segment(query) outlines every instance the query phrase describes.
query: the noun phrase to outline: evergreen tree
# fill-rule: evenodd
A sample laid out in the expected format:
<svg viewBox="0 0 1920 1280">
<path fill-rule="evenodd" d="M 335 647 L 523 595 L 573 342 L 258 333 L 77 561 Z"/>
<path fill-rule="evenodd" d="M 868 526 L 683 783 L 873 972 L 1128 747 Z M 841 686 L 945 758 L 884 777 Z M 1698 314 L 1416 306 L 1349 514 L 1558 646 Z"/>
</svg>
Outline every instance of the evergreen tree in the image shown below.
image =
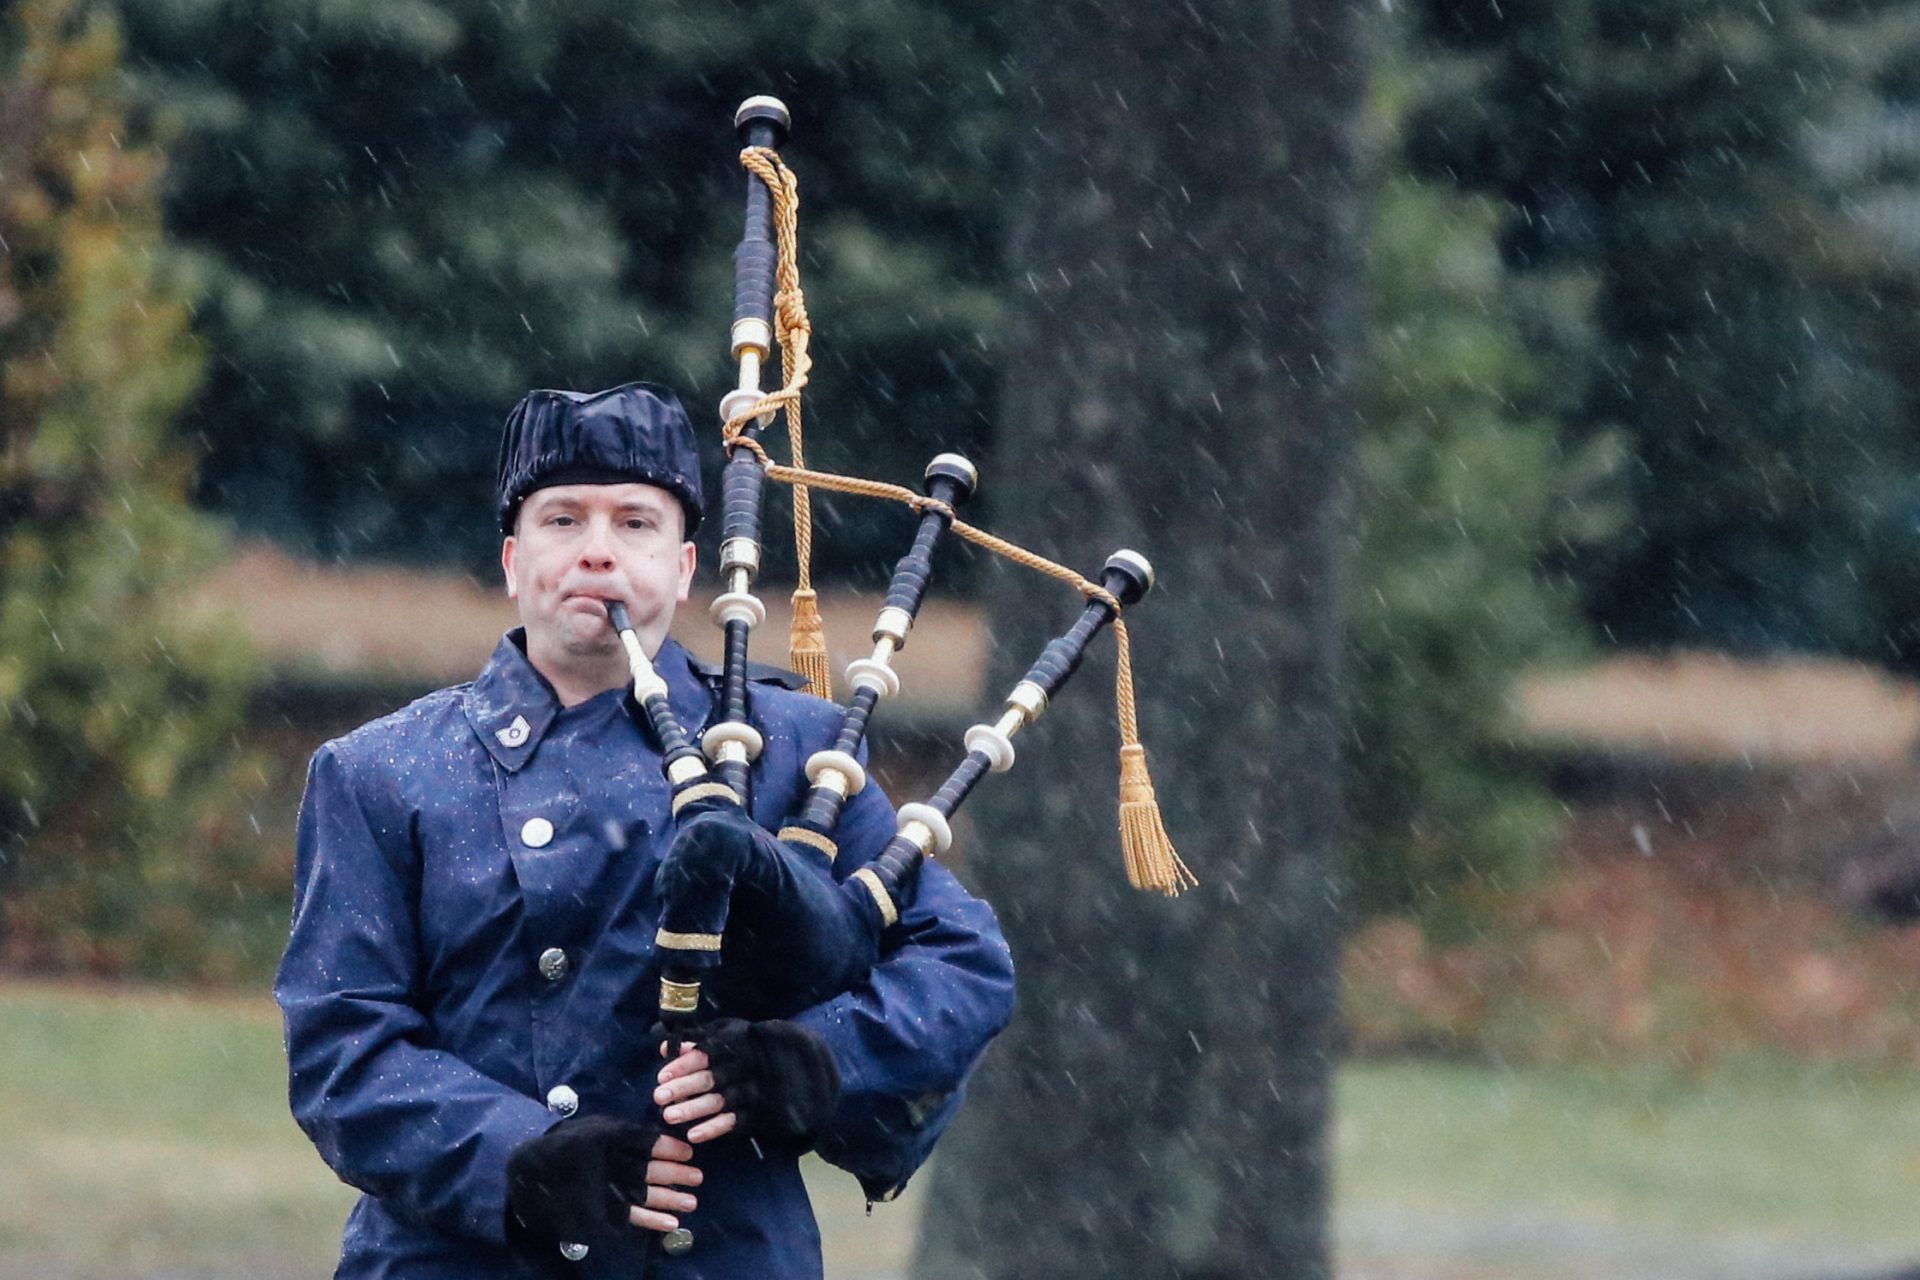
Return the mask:
<svg viewBox="0 0 1920 1280">
<path fill-rule="evenodd" d="M 248 685 L 245 650 L 213 625 L 184 626 L 176 616 L 177 596 L 220 544 L 216 530 L 185 502 L 194 459 L 168 433 L 176 411 L 195 387 L 202 359 L 188 332 L 187 292 L 159 274 L 158 156 L 124 145 L 116 31 L 110 14 L 81 0 L 20 0 L 0 26 L 0 555 L 0 847 L 5 859 L 5 955 L 16 964 L 102 970 L 205 971 L 215 955 L 237 956 L 264 893 L 279 888 L 273 868 L 249 870 L 229 828 L 241 821 L 252 770 L 230 746 Z"/>
<path fill-rule="evenodd" d="M 1913 457 L 1913 442 L 1920 437 L 1920 369 L 1910 355 L 1920 343 L 1920 14 L 1900 0 L 1838 0 L 1817 6 L 1826 23 L 1823 48 L 1837 78 L 1834 112 L 1810 131 L 1809 151 L 1818 194 L 1841 211 L 1858 238 L 1830 240 L 1832 275 L 1855 281 L 1843 295 L 1852 303 L 1852 330 L 1867 362 L 1893 380 L 1895 404 L 1887 416 L 1903 447 L 1889 449 L 1870 497 L 1875 537 L 1860 558 L 1859 572 L 1878 617 L 1878 641 L 1862 655 L 1913 670 L 1920 669 L 1920 460 Z"/>
<path fill-rule="evenodd" d="M 1544 413 L 1540 370 L 1522 349 L 1494 244 L 1497 213 L 1490 202 L 1403 177 L 1388 181 L 1376 199 L 1369 268 L 1371 346 L 1365 368 L 1357 472 L 1358 539 L 1348 636 L 1352 707 L 1347 791 L 1353 824 L 1349 865 L 1356 911 L 1415 911 L 1441 927 L 1467 919 L 1477 890 L 1521 879 L 1540 865 L 1557 824 L 1543 777 L 1507 742 L 1507 694 L 1517 671 L 1577 651 L 1579 627 L 1570 589 L 1543 573 L 1555 497 L 1567 471 Z"/>
<path fill-rule="evenodd" d="M 1423 8 L 1436 41 L 1461 53 L 1457 74 L 1425 109 L 1413 152 L 1425 171 L 1501 197 L 1510 208 L 1503 248 L 1542 317 L 1584 312 L 1590 344 L 1562 347 L 1569 449 L 1610 444 L 1624 462 L 1612 479 L 1631 516 L 1613 535 L 1568 547 L 1564 558 L 1593 617 L 1615 642 L 1884 652 L 1881 619 L 1861 569 L 1876 557 L 1913 465 L 1898 387 L 1873 350 L 1854 225 L 1812 183 L 1805 153 L 1809 126 L 1830 118 L 1848 67 L 1834 60 L 1833 28 L 1803 0 L 1756 5 L 1743 0 L 1430 0 Z"/>
<path fill-rule="evenodd" d="M 215 355 L 192 418 L 211 446 L 200 497 L 294 548 L 337 556 L 402 556 L 490 571 L 496 535 L 484 518 L 500 421 L 511 402 L 532 385 L 595 386 L 645 376 L 679 389 L 704 430 L 727 385 L 732 263 L 745 184 L 729 119 L 742 97 L 770 91 L 791 101 L 815 339 L 816 461 L 912 482 L 935 451 L 979 448 L 996 328 L 995 154 L 1002 145 L 996 28 L 956 2 L 856 6 L 823 0 L 769 7 L 641 6 L 598 0 L 547 7 L 473 0 L 318 6 L 303 0 L 122 0 L 142 98 L 155 117 L 178 122 L 168 186 L 168 227 L 189 247 L 209 286 L 198 327 Z M 828 562 L 890 557 L 831 535 L 821 545 Z M 830 534 L 842 508 L 822 502 Z"/>
</svg>

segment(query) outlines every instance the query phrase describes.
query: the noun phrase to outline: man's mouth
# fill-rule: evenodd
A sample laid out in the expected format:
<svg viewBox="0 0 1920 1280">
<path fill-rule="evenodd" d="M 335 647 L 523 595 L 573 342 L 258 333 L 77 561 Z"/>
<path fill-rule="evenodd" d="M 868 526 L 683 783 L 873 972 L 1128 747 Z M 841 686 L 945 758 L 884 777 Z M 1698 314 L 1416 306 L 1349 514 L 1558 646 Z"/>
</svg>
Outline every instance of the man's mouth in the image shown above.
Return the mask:
<svg viewBox="0 0 1920 1280">
<path fill-rule="evenodd" d="M 563 607 L 584 614 L 597 615 L 604 619 L 609 617 L 608 610 L 611 605 L 622 603 L 619 596 L 608 593 L 586 591 L 569 593 L 563 601 Z"/>
</svg>

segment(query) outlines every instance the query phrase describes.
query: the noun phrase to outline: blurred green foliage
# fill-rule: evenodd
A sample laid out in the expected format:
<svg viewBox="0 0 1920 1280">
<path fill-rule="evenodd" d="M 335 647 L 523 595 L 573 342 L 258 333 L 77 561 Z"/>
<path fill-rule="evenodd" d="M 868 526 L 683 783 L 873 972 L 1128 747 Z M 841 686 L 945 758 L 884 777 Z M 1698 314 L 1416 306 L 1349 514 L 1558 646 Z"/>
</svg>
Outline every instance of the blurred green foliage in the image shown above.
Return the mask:
<svg viewBox="0 0 1920 1280">
<path fill-rule="evenodd" d="M 243 933 L 279 895 L 279 874 L 236 829 L 260 769 L 233 746 L 252 672 L 243 645 L 216 626 L 185 626 L 176 616 L 177 595 L 220 551 L 217 527 L 185 502 L 195 460 L 171 440 L 172 420 L 197 383 L 203 357 L 188 331 L 187 288 L 159 272 L 158 156 L 127 146 L 116 90 L 119 40 L 110 14 L 76 0 L 21 0 L 0 31 L 0 341 L 0 624 L 0 889 L 4 890 L 4 956 L 17 966 L 104 971 L 212 972 L 246 966 Z"/>
<path fill-rule="evenodd" d="M 877 4 L 814 0 L 775 6 L 644 5 L 595 0 L 549 6 L 481 0 L 315 5 L 308 0 L 121 0 L 142 119 L 171 130 L 167 223 L 207 286 L 196 324 L 215 356 L 188 420 L 210 445 L 198 497 L 287 546 L 326 556 L 398 558 L 488 571 L 497 551 L 488 511 L 498 425 L 530 386 L 600 387 L 642 376 L 674 386 L 716 443 L 718 399 L 727 388 L 732 266 L 745 190 L 731 114 L 744 96 L 771 91 L 795 105 L 791 159 L 800 174 L 814 342 L 814 463 L 914 483 L 933 453 L 981 445 L 1000 313 L 995 291 L 1003 118 L 998 26 L 953 0 Z M 855 521 L 841 540 L 841 503 L 824 501 L 823 567 L 891 563 L 890 526 Z"/>
<path fill-rule="evenodd" d="M 1543 365 L 1526 350 L 1497 249 L 1498 206 L 1391 170 L 1374 203 L 1368 270 L 1370 348 L 1364 367 L 1357 476 L 1356 538 L 1348 636 L 1351 710 L 1348 872 L 1357 913 L 1412 913 L 1445 935 L 1470 925 L 1491 891 L 1524 882 L 1541 867 L 1557 828 L 1557 812 L 1539 767 L 1510 743 L 1506 697 L 1518 671 L 1580 652 L 1582 629 L 1570 585 L 1542 571 L 1559 498 L 1578 472 L 1557 441 Z M 1383 153 L 1394 156 L 1406 98 L 1423 74 L 1419 63 L 1397 49 L 1380 67 L 1374 120 Z"/>
<path fill-rule="evenodd" d="M 1409 154 L 1419 172 L 1501 199 L 1508 292 L 1530 310 L 1530 338 L 1565 391 L 1557 415 L 1569 449 L 1605 448 L 1618 462 L 1597 494 L 1627 515 L 1561 547 L 1559 560 L 1610 643 L 1843 653 L 1914 664 L 1915 597 L 1891 585 L 1920 554 L 1913 362 L 1892 336 L 1912 337 L 1919 244 L 1877 240 L 1847 185 L 1822 177 L 1818 158 L 1884 118 L 1920 43 L 1910 6 L 1787 0 L 1561 0 L 1490 6 L 1479 0 L 1425 0 L 1417 6 L 1439 69 L 1415 115 Z"/>
</svg>

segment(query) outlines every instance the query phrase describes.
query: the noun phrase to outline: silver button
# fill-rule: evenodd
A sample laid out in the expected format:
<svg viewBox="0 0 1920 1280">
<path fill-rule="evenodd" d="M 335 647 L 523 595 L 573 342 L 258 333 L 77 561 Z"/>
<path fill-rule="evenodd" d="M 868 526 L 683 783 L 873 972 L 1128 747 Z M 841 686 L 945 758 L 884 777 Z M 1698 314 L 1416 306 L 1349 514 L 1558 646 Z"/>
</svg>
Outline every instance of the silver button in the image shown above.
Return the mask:
<svg viewBox="0 0 1920 1280">
<path fill-rule="evenodd" d="M 537 817 L 526 820 L 521 830 L 521 839 L 526 846 L 532 848 L 543 848 L 551 842 L 554 834 L 553 824 L 545 818 Z"/>
<path fill-rule="evenodd" d="M 570 967 L 570 961 L 565 951 L 557 947 L 545 949 L 539 956 L 537 962 L 539 971 L 543 977 L 549 981 L 556 982 L 565 977 Z"/>
<path fill-rule="evenodd" d="M 584 1259 L 589 1253 L 589 1246 L 582 1243 L 572 1242 L 568 1242 L 560 1244 L 559 1251 L 564 1259 L 571 1262 L 578 1262 Z"/>
<path fill-rule="evenodd" d="M 579 1098 L 577 1092 L 568 1085 L 556 1085 L 546 1094 L 546 1104 L 549 1110 L 562 1116 L 570 1116 L 576 1112 L 579 1106 Z"/>
<path fill-rule="evenodd" d="M 694 1233 L 689 1229 L 681 1227 L 662 1234 L 662 1249 L 670 1256 L 682 1256 L 690 1251 L 694 1243 Z"/>
</svg>

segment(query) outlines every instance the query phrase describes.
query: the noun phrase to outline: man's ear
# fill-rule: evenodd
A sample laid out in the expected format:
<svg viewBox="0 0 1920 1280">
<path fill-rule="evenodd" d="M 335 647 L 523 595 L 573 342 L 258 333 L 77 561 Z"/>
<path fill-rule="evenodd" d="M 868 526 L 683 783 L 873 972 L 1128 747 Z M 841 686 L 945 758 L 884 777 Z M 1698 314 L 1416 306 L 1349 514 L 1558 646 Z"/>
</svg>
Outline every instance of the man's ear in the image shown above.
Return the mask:
<svg viewBox="0 0 1920 1280">
<path fill-rule="evenodd" d="M 503 541 L 501 552 L 501 562 L 508 598 L 517 600 L 517 580 L 515 568 L 515 560 L 517 548 L 517 538 L 509 534 Z"/>
<path fill-rule="evenodd" d="M 695 570 L 697 554 L 695 544 L 691 541 L 683 541 L 680 551 L 679 579 L 676 600 L 684 604 L 689 598 L 691 584 Z"/>
</svg>

